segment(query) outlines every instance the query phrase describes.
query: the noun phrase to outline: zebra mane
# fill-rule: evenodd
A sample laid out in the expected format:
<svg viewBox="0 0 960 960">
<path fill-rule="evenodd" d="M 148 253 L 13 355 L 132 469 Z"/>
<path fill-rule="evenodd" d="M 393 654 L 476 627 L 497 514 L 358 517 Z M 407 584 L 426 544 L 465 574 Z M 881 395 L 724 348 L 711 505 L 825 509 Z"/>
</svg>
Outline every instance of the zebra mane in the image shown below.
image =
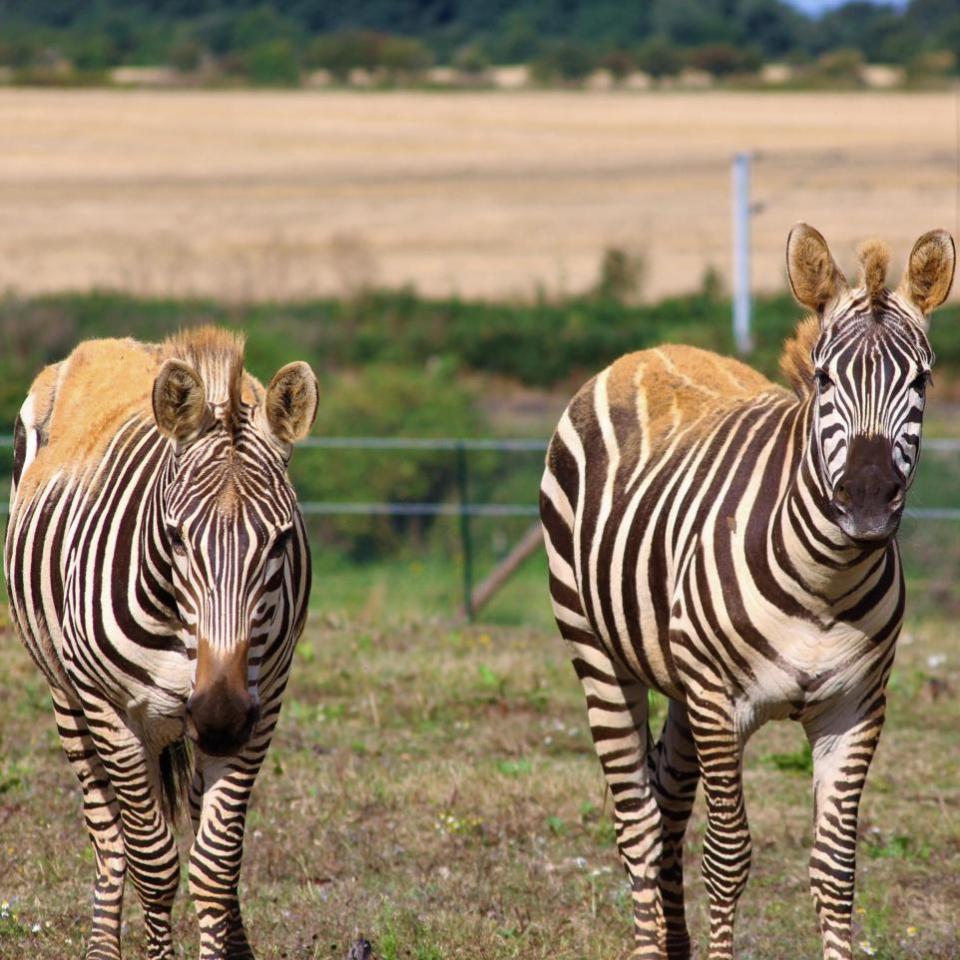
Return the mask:
<svg viewBox="0 0 960 960">
<path fill-rule="evenodd" d="M 812 352 L 821 335 L 820 318 L 811 314 L 799 324 L 793 336 L 785 342 L 779 363 L 780 370 L 790 382 L 798 396 L 802 399 L 811 394 L 813 388 L 814 368 Z"/>
<path fill-rule="evenodd" d="M 865 289 L 875 312 L 879 301 L 883 299 L 883 295 L 887 292 L 886 283 L 886 277 L 890 259 L 890 251 L 888 247 L 882 240 L 872 239 L 866 241 L 860 245 L 857 252 L 859 262 L 861 266 L 861 284 Z"/>
<path fill-rule="evenodd" d="M 238 423 L 244 374 L 244 336 L 213 326 L 204 326 L 182 331 L 164 341 L 163 352 L 164 357 L 178 359 L 190 365 L 200 377 L 204 385 L 207 401 L 213 409 L 215 416 L 231 429 Z"/>
</svg>

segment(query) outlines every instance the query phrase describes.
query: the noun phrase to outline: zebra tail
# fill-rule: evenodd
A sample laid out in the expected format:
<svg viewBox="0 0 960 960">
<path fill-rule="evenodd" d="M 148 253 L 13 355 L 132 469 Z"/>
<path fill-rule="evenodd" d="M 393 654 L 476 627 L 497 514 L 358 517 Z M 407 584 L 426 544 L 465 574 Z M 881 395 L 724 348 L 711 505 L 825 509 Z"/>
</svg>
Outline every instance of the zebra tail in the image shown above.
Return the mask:
<svg viewBox="0 0 960 960">
<path fill-rule="evenodd" d="M 169 743 L 161 752 L 159 760 L 162 805 L 171 823 L 175 824 L 185 807 L 193 770 L 193 757 L 190 743 L 184 738 Z"/>
</svg>

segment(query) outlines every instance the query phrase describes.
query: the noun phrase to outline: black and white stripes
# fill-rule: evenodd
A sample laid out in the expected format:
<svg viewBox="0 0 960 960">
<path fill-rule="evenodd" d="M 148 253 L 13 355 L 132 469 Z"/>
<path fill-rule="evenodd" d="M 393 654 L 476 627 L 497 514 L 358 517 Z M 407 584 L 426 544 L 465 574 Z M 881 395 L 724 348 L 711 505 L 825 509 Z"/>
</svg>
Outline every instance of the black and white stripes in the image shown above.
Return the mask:
<svg viewBox="0 0 960 960">
<path fill-rule="evenodd" d="M 815 829 L 810 875 L 827 960 L 850 959 L 857 805 L 884 717 L 884 691 L 904 610 L 904 590 L 894 534 L 918 456 L 924 390 L 932 359 L 923 318 L 948 292 L 954 264 L 952 240 L 939 231 L 918 240 L 903 287 L 895 294 L 876 288 L 876 246 L 864 254 L 865 286 L 851 292 L 817 232 L 800 225 L 788 244 L 791 281 L 799 298 L 815 312 L 785 351 L 784 367 L 798 390 L 794 397 L 738 362 L 687 347 L 666 347 L 623 357 L 584 386 L 564 412 L 548 451 L 540 497 L 554 613 L 586 695 L 589 724 L 613 799 L 620 852 L 633 886 L 637 958 L 688 958 L 692 950 L 684 918 L 682 844 L 698 781 L 702 780 L 709 814 L 702 868 L 710 901 L 710 960 L 732 958 L 734 913 L 748 876 L 751 846 L 741 784 L 742 750 L 751 733 L 770 718 L 801 721 L 814 749 Z M 668 716 L 658 741 L 648 731 L 647 692 L 652 688 L 672 698 Z"/>
<path fill-rule="evenodd" d="M 150 958 L 171 958 L 170 913 L 180 875 L 172 822 L 179 776 L 189 780 L 189 803 L 195 833 L 189 864 L 190 888 L 201 926 L 201 960 L 251 957 L 237 897 L 247 802 L 277 721 L 295 643 L 304 623 L 310 582 L 310 560 L 305 531 L 285 469 L 292 442 L 306 434 L 316 409 L 316 383 L 305 364 L 283 368 L 266 391 L 242 369 L 242 343 L 221 331 L 199 330 L 155 348 L 128 341 L 90 341 L 37 379 L 17 421 L 15 478 L 4 558 L 14 625 L 50 684 L 61 740 L 82 787 L 85 819 L 95 853 L 94 917 L 86 955 L 89 960 L 119 959 L 124 878 L 131 877 L 144 913 Z M 191 770 L 184 744 L 185 734 L 197 743 Z"/>
</svg>

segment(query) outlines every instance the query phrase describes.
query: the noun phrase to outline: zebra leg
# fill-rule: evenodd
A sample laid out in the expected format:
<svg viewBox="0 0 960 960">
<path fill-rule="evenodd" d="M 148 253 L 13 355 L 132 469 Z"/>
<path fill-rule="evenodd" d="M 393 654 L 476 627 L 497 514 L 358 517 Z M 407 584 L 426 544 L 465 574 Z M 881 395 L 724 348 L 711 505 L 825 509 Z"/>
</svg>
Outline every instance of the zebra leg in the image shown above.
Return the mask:
<svg viewBox="0 0 960 960">
<path fill-rule="evenodd" d="M 88 729 L 81 704 L 75 697 L 60 689 L 51 686 L 51 692 L 58 730 L 64 751 L 82 787 L 84 818 L 94 850 L 96 873 L 92 930 L 86 950 L 86 960 L 118 960 L 121 956 L 120 932 L 126 863 L 123 838 L 120 825 L 120 813 L 112 784 L 100 760 Z"/>
<path fill-rule="evenodd" d="M 810 862 L 810 887 L 818 915 L 822 938 L 824 960 L 849 960 L 853 957 L 851 923 L 854 894 L 859 802 L 869 767 L 879 739 L 884 718 L 883 696 L 873 701 L 873 712 L 852 722 L 843 718 L 825 717 L 805 725 L 813 750 L 814 768 L 814 842 Z"/>
<path fill-rule="evenodd" d="M 742 763 L 743 743 L 734 724 L 732 705 L 717 698 L 688 690 L 688 708 L 692 732 L 699 760 L 707 808 L 708 824 L 704 844 L 702 871 L 710 902 L 710 937 L 709 960 L 732 960 L 734 924 L 737 904 L 747 882 L 751 860 L 751 843 L 742 788 Z"/>
<path fill-rule="evenodd" d="M 145 745 L 110 704 L 85 692 L 84 714 L 98 755 L 115 793 L 120 816 L 127 867 L 142 909 L 147 933 L 147 957 L 151 960 L 170 960 L 174 957 L 170 925 L 171 912 L 179 881 L 178 849 L 173 832 L 161 805 L 158 758 L 149 754 Z"/>
<path fill-rule="evenodd" d="M 588 719 L 594 742 L 613 801 L 619 853 L 630 879 L 635 919 L 635 960 L 661 960 L 665 931 L 658 881 L 662 848 L 660 812 L 653 791 L 647 756 L 649 745 L 647 686 L 625 677 L 605 653 L 594 647 L 585 661 L 582 650 L 575 656 L 574 663 L 585 692 L 588 709 Z"/>
<path fill-rule="evenodd" d="M 200 786 L 201 803 L 198 824 L 190 854 L 189 884 L 200 926 L 200 960 L 253 960 L 254 954 L 249 944 L 241 916 L 238 888 L 242 859 L 246 812 L 251 791 L 265 750 L 265 746 L 253 763 L 245 763 L 246 750 L 240 757 L 218 758 L 198 754 L 195 784 Z"/>
<path fill-rule="evenodd" d="M 691 944 L 685 918 L 683 875 L 683 842 L 688 821 L 694 804 L 700 772 L 698 759 L 687 717 L 686 705 L 671 699 L 660 739 L 648 757 L 654 792 L 661 813 L 663 850 L 659 876 L 661 899 L 666 929 L 666 955 L 669 960 L 690 960 Z"/>
</svg>

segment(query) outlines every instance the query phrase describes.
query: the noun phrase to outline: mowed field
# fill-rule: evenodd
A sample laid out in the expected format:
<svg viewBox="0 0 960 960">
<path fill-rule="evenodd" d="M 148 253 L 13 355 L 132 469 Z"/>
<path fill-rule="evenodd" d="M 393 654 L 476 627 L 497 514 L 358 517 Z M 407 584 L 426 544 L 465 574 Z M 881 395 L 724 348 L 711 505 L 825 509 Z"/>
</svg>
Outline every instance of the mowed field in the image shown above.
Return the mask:
<svg viewBox="0 0 960 960">
<path fill-rule="evenodd" d="M 875 233 L 890 241 L 901 261 L 917 235 L 935 226 L 956 226 L 956 120 L 953 94 L 806 93 L 360 92 L 57 91 L 0 90 L 0 288 L 26 293 L 100 286 L 153 294 L 198 294 L 234 299 L 285 299 L 355 290 L 356 286 L 413 284 L 424 294 L 494 297 L 576 293 L 593 283 L 604 248 L 620 247 L 641 255 L 647 268 L 642 293 L 648 300 L 696 287 L 709 266 L 730 277 L 730 158 L 736 150 L 758 150 L 754 188 L 754 282 L 759 290 L 783 286 L 783 246 L 790 224 L 801 218 L 818 225 L 847 264 L 859 239 Z"/>
<path fill-rule="evenodd" d="M 344 960 L 349 946 L 361 933 L 372 941 L 377 960 L 612 960 L 629 956 L 630 894 L 615 852 L 610 806 L 586 727 L 582 696 L 559 639 L 549 629 L 481 625 L 463 628 L 409 615 L 391 623 L 379 608 L 346 620 L 318 581 L 318 607 L 299 647 L 279 729 L 255 792 L 248 823 L 242 898 L 252 941 L 264 960 Z M 888 722 L 863 800 L 855 924 L 858 955 L 894 960 L 955 960 L 960 954 L 960 754 L 960 675 L 953 626 L 936 618 L 908 623 L 891 684 Z M 0 958 L 54 960 L 81 956 L 90 921 L 92 857 L 84 834 L 76 785 L 59 748 L 45 685 L 7 628 L 0 635 L 0 704 Z M 740 911 L 738 944 L 740 960 L 812 960 L 819 955 L 813 908 L 807 892 L 806 866 L 811 838 L 810 770 L 799 727 L 785 722 L 764 727 L 747 749 L 746 788 L 754 842 L 754 867 Z M 689 829 L 686 862 L 689 911 L 700 957 L 706 954 L 706 899 L 698 868 L 705 823 L 701 797 Z M 184 885 L 174 913 L 179 956 L 196 956 L 196 926 Z M 145 943 L 141 915 L 129 889 L 124 955 L 142 957 Z M 546 602 L 529 584 L 524 590 L 535 621 L 543 621 Z"/>
</svg>

